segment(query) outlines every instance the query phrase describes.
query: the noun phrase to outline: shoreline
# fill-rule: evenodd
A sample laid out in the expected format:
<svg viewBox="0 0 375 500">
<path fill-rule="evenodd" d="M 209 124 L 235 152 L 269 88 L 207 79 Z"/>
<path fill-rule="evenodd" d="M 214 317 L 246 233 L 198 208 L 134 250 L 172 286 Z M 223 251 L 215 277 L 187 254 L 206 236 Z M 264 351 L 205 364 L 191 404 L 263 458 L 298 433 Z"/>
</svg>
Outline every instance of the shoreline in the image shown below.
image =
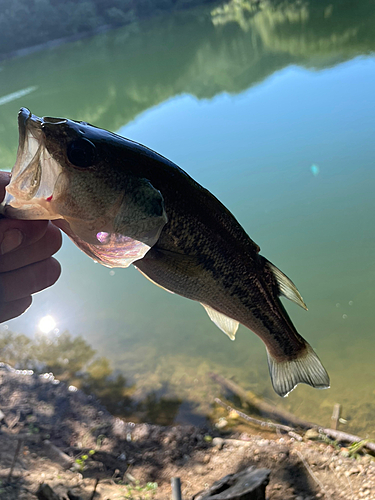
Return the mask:
<svg viewBox="0 0 375 500">
<path fill-rule="evenodd" d="M 37 52 L 44 50 L 52 49 L 60 46 L 64 44 L 73 42 L 77 41 L 97 35 L 115 29 L 131 24 L 130 23 L 119 26 L 104 25 L 89 31 L 54 39 L 38 44 L 32 46 L 14 50 L 7 53 L 0 53 L 0 62 L 20 57 L 24 57 Z"/>
<path fill-rule="evenodd" d="M 7 500 L 33 500 L 41 482 L 47 483 L 61 499 L 69 491 L 82 500 L 89 500 L 95 490 L 100 498 L 122 499 L 138 485 L 151 499 L 160 500 L 170 497 L 170 482 L 172 477 L 181 477 L 183 499 L 191 499 L 228 474 L 232 474 L 251 466 L 270 469 L 271 473 L 266 492 L 268 500 L 311 500 L 317 498 L 358 498 L 375 499 L 375 462 L 370 455 L 358 455 L 355 459 L 331 442 L 299 441 L 285 434 L 277 434 L 269 429 L 249 425 L 248 432 L 226 431 L 213 427 L 177 426 L 161 426 L 144 423 L 137 424 L 113 417 L 96 398 L 54 379 L 53 374 L 33 375 L 26 371 L 18 372 L 3 364 L 0 368 L 0 491 Z"/>
<path fill-rule="evenodd" d="M 44 50 L 52 49 L 60 46 L 64 44 L 73 42 L 88 38 L 110 31 L 123 28 L 134 24 L 156 18 L 183 12 L 189 13 L 193 13 L 199 10 L 203 11 L 204 8 L 209 9 L 213 6 L 221 4 L 220 0 L 207 0 L 199 5 L 189 5 L 170 10 L 151 12 L 143 16 L 137 16 L 133 19 L 121 23 L 111 24 L 102 24 L 95 28 L 86 31 L 52 39 L 45 42 L 14 50 L 4 53 L 0 53 L 0 62 L 20 57 L 23 57 Z"/>
</svg>

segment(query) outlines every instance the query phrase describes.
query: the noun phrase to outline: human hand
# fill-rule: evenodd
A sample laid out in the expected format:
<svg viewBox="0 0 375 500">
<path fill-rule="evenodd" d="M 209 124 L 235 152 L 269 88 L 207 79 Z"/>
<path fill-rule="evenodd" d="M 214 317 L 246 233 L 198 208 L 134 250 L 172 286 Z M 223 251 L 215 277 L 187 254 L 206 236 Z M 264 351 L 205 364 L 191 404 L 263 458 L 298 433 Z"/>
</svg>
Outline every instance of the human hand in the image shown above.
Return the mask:
<svg viewBox="0 0 375 500">
<path fill-rule="evenodd" d="M 0 323 L 21 315 L 31 304 L 32 300 L 31 295 L 44 289 L 54 284 L 60 275 L 61 270 L 59 262 L 51 257 L 61 247 L 62 239 L 60 230 L 48 221 L 21 220 L 2 218 L 0 222 Z M 10 173 L 0 172 L 0 203 L 5 195 L 5 187 L 10 181 Z"/>
</svg>

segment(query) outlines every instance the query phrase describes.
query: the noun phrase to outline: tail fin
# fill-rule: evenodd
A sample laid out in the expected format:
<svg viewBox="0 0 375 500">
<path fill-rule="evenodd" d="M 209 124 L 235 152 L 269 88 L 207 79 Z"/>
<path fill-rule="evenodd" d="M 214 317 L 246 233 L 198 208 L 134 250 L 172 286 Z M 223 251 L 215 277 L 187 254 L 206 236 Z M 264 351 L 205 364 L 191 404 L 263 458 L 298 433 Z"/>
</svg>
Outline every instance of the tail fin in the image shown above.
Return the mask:
<svg viewBox="0 0 375 500">
<path fill-rule="evenodd" d="M 298 358 L 279 362 L 267 351 L 269 368 L 272 384 L 274 389 L 277 394 L 283 397 L 287 396 L 299 383 L 304 383 L 319 389 L 325 389 L 330 387 L 330 382 L 328 374 L 311 346 L 307 344 L 306 349 Z"/>
</svg>

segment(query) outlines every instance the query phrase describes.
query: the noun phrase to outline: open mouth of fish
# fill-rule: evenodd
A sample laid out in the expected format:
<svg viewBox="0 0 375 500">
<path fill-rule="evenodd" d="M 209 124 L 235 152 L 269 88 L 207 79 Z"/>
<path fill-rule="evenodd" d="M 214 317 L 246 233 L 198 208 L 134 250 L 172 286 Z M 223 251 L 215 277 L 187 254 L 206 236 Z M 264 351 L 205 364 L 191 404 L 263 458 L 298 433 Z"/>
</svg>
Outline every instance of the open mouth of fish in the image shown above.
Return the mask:
<svg viewBox="0 0 375 500">
<path fill-rule="evenodd" d="M 57 180 L 62 173 L 62 167 L 52 157 L 46 148 L 43 127 L 45 123 L 58 123 L 55 118 L 39 118 L 23 107 L 18 114 L 19 138 L 19 143 L 16 162 L 12 171 L 12 179 L 6 190 L 6 194 L 2 204 L 3 212 L 6 216 L 21 219 L 44 219 L 53 220 L 63 218 L 56 211 L 53 201 L 53 197 Z M 62 122 L 67 120 L 58 120 Z"/>
<path fill-rule="evenodd" d="M 69 142 L 69 134 L 77 134 L 79 130 L 101 130 L 82 122 L 76 122 L 66 119 L 46 117 L 41 118 L 32 114 L 27 108 L 22 108 L 18 114 L 19 142 L 16 161 L 11 174 L 11 180 L 6 189 L 6 194 L 0 208 L 0 212 L 7 217 L 19 219 L 36 219 L 51 220 L 71 238 L 78 247 L 95 260 L 108 267 L 127 267 L 136 260 L 140 260 L 157 240 L 167 220 L 164 210 L 159 218 L 142 219 L 138 231 L 137 220 L 131 220 L 131 215 L 135 210 L 142 211 L 132 200 L 125 200 L 123 192 L 107 192 L 105 202 L 99 203 L 101 194 L 106 188 L 93 179 L 92 173 L 82 173 L 83 169 L 67 168 L 66 151 L 66 143 L 61 145 L 61 138 Z M 128 226 L 124 225 L 118 230 L 119 224 L 115 221 L 127 219 Z M 91 184 L 87 188 L 79 175 L 84 176 L 84 181 Z M 96 192 L 91 188 L 94 181 Z"/>
</svg>

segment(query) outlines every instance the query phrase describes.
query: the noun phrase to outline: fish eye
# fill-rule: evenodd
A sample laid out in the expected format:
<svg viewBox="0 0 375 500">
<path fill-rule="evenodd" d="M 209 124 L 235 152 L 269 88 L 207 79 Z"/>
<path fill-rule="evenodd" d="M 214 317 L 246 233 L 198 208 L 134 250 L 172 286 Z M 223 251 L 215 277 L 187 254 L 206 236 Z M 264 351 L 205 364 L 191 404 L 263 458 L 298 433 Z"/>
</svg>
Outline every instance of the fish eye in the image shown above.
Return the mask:
<svg viewBox="0 0 375 500">
<path fill-rule="evenodd" d="M 68 159 L 74 166 L 81 167 L 88 167 L 94 164 L 96 157 L 96 148 L 94 144 L 90 141 L 84 138 L 79 138 L 68 145 L 67 151 L 67 155 Z"/>
</svg>

